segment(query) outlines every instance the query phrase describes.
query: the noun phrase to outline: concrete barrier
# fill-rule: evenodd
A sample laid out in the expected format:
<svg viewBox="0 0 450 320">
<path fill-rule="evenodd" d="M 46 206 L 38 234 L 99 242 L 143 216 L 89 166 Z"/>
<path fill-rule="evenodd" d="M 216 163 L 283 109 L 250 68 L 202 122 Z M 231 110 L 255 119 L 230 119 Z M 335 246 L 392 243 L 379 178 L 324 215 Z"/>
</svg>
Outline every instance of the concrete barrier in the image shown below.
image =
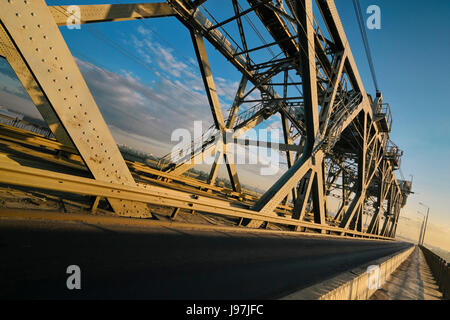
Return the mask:
<svg viewBox="0 0 450 320">
<path fill-rule="evenodd" d="M 280 299 L 282 300 L 367 300 L 377 289 L 382 287 L 391 274 L 409 257 L 416 247 L 413 246 L 399 253 L 378 259 L 352 270 L 346 272 L 326 281 L 290 294 Z"/>
</svg>

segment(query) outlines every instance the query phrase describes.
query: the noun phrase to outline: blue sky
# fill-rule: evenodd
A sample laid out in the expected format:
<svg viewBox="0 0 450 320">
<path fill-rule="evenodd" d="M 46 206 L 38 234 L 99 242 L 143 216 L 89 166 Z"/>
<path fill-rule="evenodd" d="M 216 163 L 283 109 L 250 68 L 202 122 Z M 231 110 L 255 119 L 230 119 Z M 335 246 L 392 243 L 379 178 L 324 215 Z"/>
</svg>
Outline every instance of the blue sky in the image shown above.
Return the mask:
<svg viewBox="0 0 450 320">
<path fill-rule="evenodd" d="M 376 3 L 381 9 L 381 30 L 367 30 L 378 80 L 385 102 L 390 103 L 393 119 L 391 138 L 405 153 L 402 162 L 402 172 L 405 177 L 414 176 L 414 190 L 402 215 L 419 217 L 415 211 L 425 209 L 417 204 L 421 201 L 431 206 L 430 222 L 450 229 L 450 212 L 447 199 L 450 195 L 449 143 L 450 139 L 450 107 L 447 96 L 450 86 L 449 76 L 450 72 L 450 2 L 446 0 L 415 1 L 361 0 L 362 10 Z M 159 18 L 149 20 L 83 25 L 81 30 L 61 30 L 93 93 L 118 142 L 127 143 L 143 149 L 152 144 L 154 154 L 163 155 L 165 142 L 170 141 L 170 132 L 187 120 L 203 120 L 208 124 L 213 124 L 202 86 L 189 33 L 185 27 L 174 18 Z M 374 89 L 351 0 L 336 0 L 336 4 L 367 92 L 374 95 Z M 207 48 L 223 109 L 229 107 L 240 79 L 239 73 L 215 50 L 207 43 Z M 7 69 L 0 64 L 0 105 L 12 104 L 20 105 L 22 100 L 12 101 L 14 94 L 20 96 Z M 217 18 L 227 18 L 231 15 L 229 2 L 222 0 L 208 0 L 218 7 L 213 13 Z M 48 5 L 122 3 L 136 1 L 78 1 L 48 1 Z M 113 48 L 106 43 L 105 36 L 114 41 Z M 126 53 L 127 57 L 119 52 L 125 48 Z M 255 38 L 255 45 L 261 45 Z"/>
</svg>

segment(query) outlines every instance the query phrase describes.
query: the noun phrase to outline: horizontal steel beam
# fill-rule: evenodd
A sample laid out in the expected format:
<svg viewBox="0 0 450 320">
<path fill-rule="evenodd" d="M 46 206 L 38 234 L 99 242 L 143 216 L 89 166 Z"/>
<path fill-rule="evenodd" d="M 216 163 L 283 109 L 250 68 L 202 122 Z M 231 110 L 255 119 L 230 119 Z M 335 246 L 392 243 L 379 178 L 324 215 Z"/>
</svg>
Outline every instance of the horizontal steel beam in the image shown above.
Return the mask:
<svg viewBox="0 0 450 320">
<path fill-rule="evenodd" d="M 125 199 L 133 201 L 154 204 L 164 206 L 219 214 L 237 218 L 241 218 L 266 221 L 280 224 L 297 226 L 306 228 L 346 234 L 365 238 L 385 240 L 392 240 L 392 238 L 365 233 L 352 230 L 344 230 L 340 228 L 327 225 L 323 225 L 274 216 L 269 216 L 241 207 L 236 203 L 218 199 L 213 199 L 166 188 L 138 183 L 137 186 L 128 186 L 115 183 L 107 183 L 92 179 L 32 168 L 23 167 L 18 164 L 10 163 L 0 158 L 0 183 L 15 185 L 40 189 L 55 190 L 63 192 L 95 196 L 106 198 Z"/>
<path fill-rule="evenodd" d="M 69 20 L 73 18 L 78 18 L 80 24 L 114 21 L 122 21 L 149 18 L 174 16 L 175 13 L 170 5 L 164 2 L 165 3 L 148 3 L 126 4 L 87 5 L 76 5 L 80 10 L 79 17 L 75 11 L 69 10 L 71 6 L 49 6 L 50 11 L 53 16 L 55 21 L 58 26 L 62 26 L 67 25 Z"/>
</svg>

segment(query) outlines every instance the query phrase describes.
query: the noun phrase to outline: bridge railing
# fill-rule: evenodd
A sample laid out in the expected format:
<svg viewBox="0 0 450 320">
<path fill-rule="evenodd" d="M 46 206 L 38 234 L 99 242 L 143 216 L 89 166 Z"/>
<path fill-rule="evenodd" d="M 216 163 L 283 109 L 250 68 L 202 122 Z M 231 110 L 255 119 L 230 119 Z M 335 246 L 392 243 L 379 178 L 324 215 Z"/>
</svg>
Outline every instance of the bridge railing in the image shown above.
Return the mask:
<svg viewBox="0 0 450 320">
<path fill-rule="evenodd" d="M 40 126 L 36 124 L 28 122 L 19 118 L 16 118 L 1 114 L 0 115 L 0 123 L 3 124 L 15 127 L 21 129 L 25 130 L 30 131 L 43 136 L 47 138 L 54 138 L 54 136 L 52 132 L 48 128 Z"/>
<path fill-rule="evenodd" d="M 449 264 L 442 258 L 430 250 L 423 246 L 419 246 L 424 254 L 426 260 L 432 272 L 435 279 L 439 286 L 440 290 L 443 294 L 444 299 L 450 299 L 450 262 Z"/>
</svg>

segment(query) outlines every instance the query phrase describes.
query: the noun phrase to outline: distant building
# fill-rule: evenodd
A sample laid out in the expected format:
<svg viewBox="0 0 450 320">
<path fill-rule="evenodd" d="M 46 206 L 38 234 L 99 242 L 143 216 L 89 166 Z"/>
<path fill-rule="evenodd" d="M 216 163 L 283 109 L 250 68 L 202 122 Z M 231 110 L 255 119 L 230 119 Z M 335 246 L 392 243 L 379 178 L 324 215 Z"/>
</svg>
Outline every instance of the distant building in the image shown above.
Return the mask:
<svg viewBox="0 0 450 320">
<path fill-rule="evenodd" d="M 10 110 L 5 107 L 1 106 L 0 107 L 0 115 L 3 115 L 12 118 L 16 119 L 21 120 L 23 119 L 24 115 Z"/>
</svg>

